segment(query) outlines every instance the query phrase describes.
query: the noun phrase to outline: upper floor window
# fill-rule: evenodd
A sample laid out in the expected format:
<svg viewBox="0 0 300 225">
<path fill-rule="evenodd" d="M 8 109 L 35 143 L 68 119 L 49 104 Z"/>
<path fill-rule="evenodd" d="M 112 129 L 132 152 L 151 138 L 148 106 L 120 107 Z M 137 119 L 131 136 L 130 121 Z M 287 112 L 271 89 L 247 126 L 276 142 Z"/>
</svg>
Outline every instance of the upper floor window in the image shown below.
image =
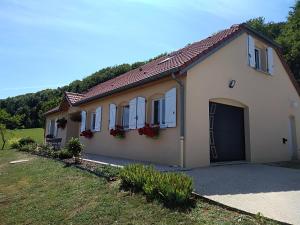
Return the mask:
<svg viewBox="0 0 300 225">
<path fill-rule="evenodd" d="M 266 47 L 264 43 L 259 42 L 252 37 L 253 36 L 248 35 L 248 59 L 249 65 L 257 70 L 262 71 L 268 73 L 272 75 L 274 70 L 273 55 L 273 49 L 270 47 Z"/>
<path fill-rule="evenodd" d="M 129 129 L 129 105 L 125 105 L 127 106 L 123 106 L 122 109 L 122 125 L 124 129 Z"/>
<path fill-rule="evenodd" d="M 261 53 L 260 49 L 256 48 L 255 49 L 255 68 L 257 69 L 261 69 Z"/>
</svg>

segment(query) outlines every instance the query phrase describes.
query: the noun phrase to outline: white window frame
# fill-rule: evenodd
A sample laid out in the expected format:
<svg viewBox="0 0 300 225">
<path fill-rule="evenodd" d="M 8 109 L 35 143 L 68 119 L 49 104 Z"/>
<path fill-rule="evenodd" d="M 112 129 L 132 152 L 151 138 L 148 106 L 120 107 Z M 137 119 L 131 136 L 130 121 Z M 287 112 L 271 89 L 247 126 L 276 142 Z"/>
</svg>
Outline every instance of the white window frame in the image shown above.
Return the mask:
<svg viewBox="0 0 300 225">
<path fill-rule="evenodd" d="M 121 108 L 121 119 L 122 125 L 124 129 L 125 130 L 129 130 L 129 109 L 129 105 L 123 105 Z M 128 108 L 128 124 L 126 125 L 128 125 L 126 128 L 124 125 L 124 109 L 125 107 Z"/>
<path fill-rule="evenodd" d="M 97 117 L 96 112 L 91 112 L 90 116 L 91 114 L 91 121 L 90 119 L 91 125 L 90 123 L 91 128 L 91 132 L 92 130 L 94 132 L 96 129 L 96 115 Z"/>
<path fill-rule="evenodd" d="M 162 98 L 152 99 L 152 101 L 151 120 L 151 124 L 154 124 L 154 112 L 155 114 L 154 107 L 154 103 L 157 101 L 159 101 L 159 109 L 160 107 L 159 116 L 159 122 L 160 122 L 159 124 L 161 128 L 163 128 L 167 127 L 166 123 L 165 122 L 166 118 L 163 119 L 163 101 L 165 101 L 165 98 L 164 97 L 160 97 Z M 164 112 L 164 116 L 166 117 L 166 112 Z M 164 119 L 164 124 L 163 122 Z"/>
</svg>

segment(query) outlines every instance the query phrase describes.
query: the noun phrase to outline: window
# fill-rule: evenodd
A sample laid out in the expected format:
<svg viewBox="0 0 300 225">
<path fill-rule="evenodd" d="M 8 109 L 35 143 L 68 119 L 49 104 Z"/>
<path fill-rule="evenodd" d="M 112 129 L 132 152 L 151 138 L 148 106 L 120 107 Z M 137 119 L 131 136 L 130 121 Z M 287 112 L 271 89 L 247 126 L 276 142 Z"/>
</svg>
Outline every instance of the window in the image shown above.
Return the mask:
<svg viewBox="0 0 300 225">
<path fill-rule="evenodd" d="M 129 105 L 125 105 L 127 106 L 123 106 L 122 109 L 122 124 L 124 128 L 125 129 L 129 129 Z"/>
<path fill-rule="evenodd" d="M 55 120 L 50 120 L 49 124 L 48 133 L 49 134 L 55 136 Z"/>
<path fill-rule="evenodd" d="M 261 53 L 260 49 L 255 48 L 255 68 L 257 69 L 261 69 Z"/>
<path fill-rule="evenodd" d="M 97 113 L 93 112 L 91 114 L 91 130 L 94 131 L 95 131 L 96 127 L 96 114 Z"/>
<path fill-rule="evenodd" d="M 161 127 L 165 126 L 165 98 L 160 98 L 162 99 L 153 100 L 152 103 L 152 124 L 156 125 L 160 125 Z"/>
<path fill-rule="evenodd" d="M 273 50 L 271 47 L 267 47 L 264 43 L 261 43 L 249 35 L 248 38 L 248 60 L 249 66 L 250 66 L 255 69 L 263 72 L 268 73 L 273 76 L 274 69 L 273 54 Z"/>
</svg>

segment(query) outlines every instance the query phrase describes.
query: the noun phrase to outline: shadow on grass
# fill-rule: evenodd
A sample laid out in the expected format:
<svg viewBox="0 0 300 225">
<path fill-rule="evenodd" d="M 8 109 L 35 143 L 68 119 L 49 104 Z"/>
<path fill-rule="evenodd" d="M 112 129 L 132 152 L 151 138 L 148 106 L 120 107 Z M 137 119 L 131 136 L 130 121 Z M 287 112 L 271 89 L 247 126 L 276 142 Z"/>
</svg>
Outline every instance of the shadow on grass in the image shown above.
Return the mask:
<svg viewBox="0 0 300 225">
<path fill-rule="evenodd" d="M 183 202 L 178 202 L 170 200 L 165 200 L 167 199 L 163 197 L 161 193 L 157 193 L 153 195 L 150 196 L 146 194 L 145 193 L 142 189 L 140 189 L 133 187 L 128 186 L 121 183 L 119 189 L 119 190 L 127 192 L 131 194 L 141 194 L 145 196 L 148 203 L 149 202 L 158 202 L 164 206 L 164 207 L 169 209 L 175 211 L 186 213 L 189 212 L 196 207 L 197 203 L 197 198 L 196 198 L 193 196 L 192 196 L 187 200 Z"/>
</svg>

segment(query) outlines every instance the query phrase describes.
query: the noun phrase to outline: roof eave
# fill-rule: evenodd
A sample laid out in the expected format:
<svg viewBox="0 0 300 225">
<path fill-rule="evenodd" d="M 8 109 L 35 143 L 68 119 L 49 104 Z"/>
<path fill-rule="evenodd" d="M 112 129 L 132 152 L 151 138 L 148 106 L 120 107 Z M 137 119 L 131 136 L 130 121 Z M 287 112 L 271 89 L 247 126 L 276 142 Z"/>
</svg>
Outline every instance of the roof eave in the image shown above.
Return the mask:
<svg viewBox="0 0 300 225">
<path fill-rule="evenodd" d="M 125 86 L 121 87 L 105 93 L 97 95 L 94 96 L 86 99 L 81 100 L 73 104 L 73 106 L 78 106 L 82 104 L 90 102 L 97 99 L 105 97 L 112 94 L 118 93 L 122 91 L 123 91 L 149 83 L 171 75 L 173 73 L 179 72 L 180 70 L 179 66 L 171 69 L 158 74 L 139 81 Z"/>
</svg>

